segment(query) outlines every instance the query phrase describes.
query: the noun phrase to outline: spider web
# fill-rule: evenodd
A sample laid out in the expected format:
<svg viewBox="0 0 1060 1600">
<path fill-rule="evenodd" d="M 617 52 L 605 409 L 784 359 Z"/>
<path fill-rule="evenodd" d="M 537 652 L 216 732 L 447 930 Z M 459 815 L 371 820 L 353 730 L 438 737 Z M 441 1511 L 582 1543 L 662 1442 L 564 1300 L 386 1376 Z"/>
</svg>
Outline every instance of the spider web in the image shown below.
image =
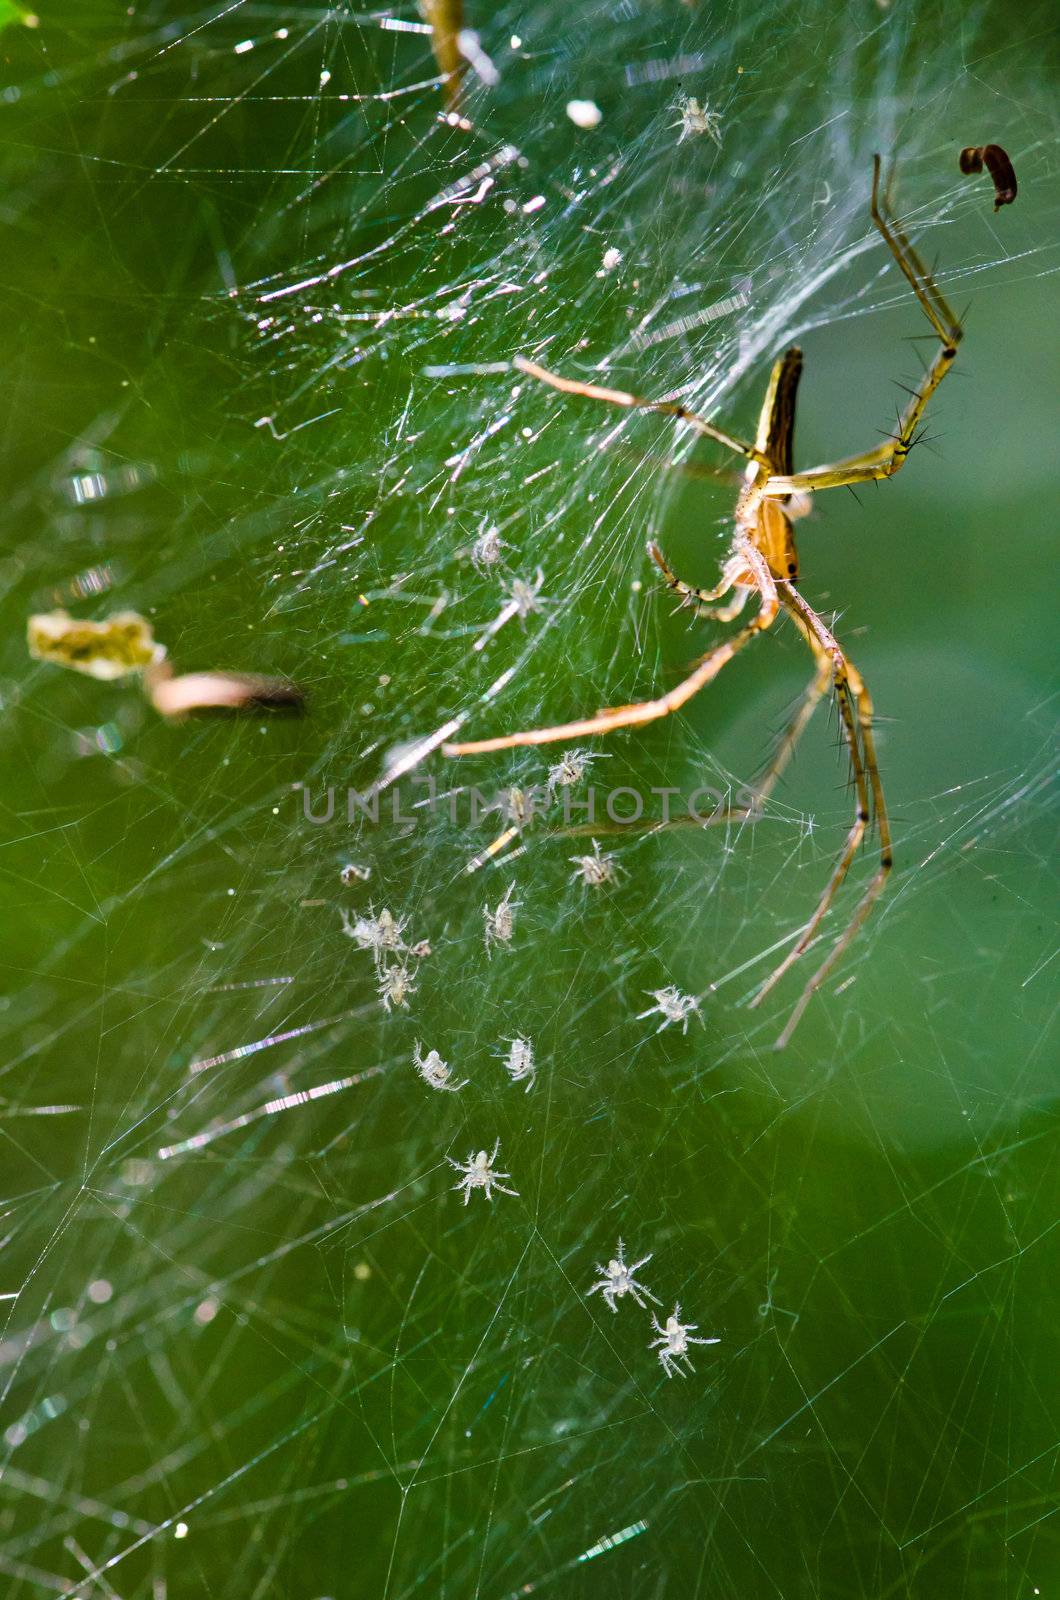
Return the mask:
<svg viewBox="0 0 1060 1600">
<path fill-rule="evenodd" d="M 1036 1594 L 1055 1576 L 1057 1152 L 1052 1042 L 1050 607 L 1040 557 L 1051 527 L 1045 406 L 1056 336 L 1044 304 L 1055 268 L 1055 109 L 1040 50 L 1049 17 L 1026 7 L 685 6 L 671 0 L 473 10 L 464 119 L 444 115 L 427 26 L 413 8 L 72 6 L 6 26 L 5 284 L 13 356 L 5 389 L 4 999 L 1 1566 L 10 1595 L 200 1596 L 627 1595 Z M 893 887 L 781 1055 L 770 1048 L 800 988 L 795 973 L 756 1011 L 745 1003 L 809 917 L 849 825 L 852 801 L 835 723 L 823 710 L 761 818 L 666 829 L 472 815 L 473 791 L 543 788 L 564 747 L 445 762 L 437 745 L 564 719 L 657 693 L 719 634 L 670 611 L 642 553 L 651 536 L 690 582 L 711 583 L 730 536 L 733 489 L 704 475 L 730 462 L 670 424 L 545 391 L 511 367 L 521 353 L 588 380 L 673 397 L 748 434 L 774 355 L 796 339 L 807 353 L 795 447 L 800 466 L 866 447 L 886 428 L 891 378 L 916 378 L 926 326 L 866 215 L 871 155 L 898 152 L 895 206 L 967 320 L 967 339 L 908 470 L 877 494 L 825 496 L 798 530 L 806 596 L 831 618 L 872 686 L 898 861 Z M 572 796 L 709 792 L 732 804 L 764 765 L 811 668 L 798 639 L 779 626 L 676 718 L 605 742 Z M 142 610 L 179 668 L 283 672 L 307 688 L 305 719 L 163 723 L 137 694 L 26 661 L 25 618 L 60 605 L 83 615 Z M 690 1349 L 695 1372 L 666 1378 L 647 1310 L 588 1293 L 621 1239 L 650 1291 L 719 1345 Z M 1021 197 L 995 218 L 988 182 L 959 176 L 958 148 L 1000 138 L 1016 160 Z M 431 953 L 375 960 L 346 931 L 386 909 Z M 496 1142 L 514 1196 L 455 1195 L 453 1166 Z M 416 1077 L 415 1049 L 436 1050 L 468 1086 L 446 1095 Z M 668 985 L 700 1002 L 685 1031 L 644 1014 Z M 538 1074 L 528 1092 L 503 1070 L 511 1038 L 532 1040 Z M 718 114 L 722 141 L 679 134 L 688 95 Z M 827 926 L 835 933 L 873 867 L 871 841 Z M 485 921 L 511 888 L 513 936 L 485 943 Z M 414 990 L 387 1011 L 378 981 L 405 964 Z M 596 840 L 615 873 L 596 885 L 574 864 Z"/>
</svg>

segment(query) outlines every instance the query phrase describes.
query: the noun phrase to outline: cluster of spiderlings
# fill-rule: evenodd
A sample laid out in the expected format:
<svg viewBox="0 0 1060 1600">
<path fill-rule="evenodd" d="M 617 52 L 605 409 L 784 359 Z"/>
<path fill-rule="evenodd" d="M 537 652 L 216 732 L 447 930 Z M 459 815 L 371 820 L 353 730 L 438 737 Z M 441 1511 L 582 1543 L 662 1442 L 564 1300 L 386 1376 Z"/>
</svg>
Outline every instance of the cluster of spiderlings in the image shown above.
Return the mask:
<svg viewBox="0 0 1060 1600">
<path fill-rule="evenodd" d="M 340 909 L 343 931 L 360 949 L 371 953 L 375 964 L 378 995 L 384 1010 L 388 1013 L 395 1009 L 409 1009 L 409 998 L 417 991 L 417 974 L 409 964 L 410 960 L 421 961 L 432 953 L 428 939 L 421 939 L 410 945 L 402 938 L 409 918 L 397 918 L 385 906 L 377 917 L 369 906 L 369 914 L 352 917 L 344 909 Z M 362 875 L 355 867 L 347 866 L 342 873 L 343 882 L 347 883 Z"/>
<path fill-rule="evenodd" d="M 657 1337 L 649 1341 L 648 1349 L 654 1349 L 667 1377 L 682 1376 L 695 1371 L 689 1355 L 689 1344 L 707 1345 L 719 1343 L 719 1337 L 695 1337 L 697 1325 L 681 1323 L 680 1303 L 675 1303 L 674 1310 L 661 1326 L 655 1314 L 651 1313 L 652 1326 Z M 635 1277 L 636 1273 L 652 1259 L 652 1252 L 630 1264 L 625 1263 L 623 1240 L 619 1238 L 615 1257 L 604 1266 L 597 1264 L 598 1280 L 588 1290 L 589 1294 L 600 1292 L 612 1313 L 617 1314 L 619 1300 L 629 1295 L 641 1309 L 647 1309 L 648 1300 L 659 1306 L 663 1302 Z"/>
<path fill-rule="evenodd" d="M 522 1084 L 527 1093 L 533 1088 L 536 1081 L 537 1067 L 533 1044 L 529 1039 L 520 1036 L 506 1040 L 507 1050 L 499 1050 L 497 1054 L 510 1081 L 514 1084 Z M 470 1080 L 466 1079 L 456 1081 L 452 1070 L 437 1050 L 432 1048 L 424 1056 L 421 1044 L 417 1041 L 413 1056 L 413 1065 L 423 1082 L 433 1089 L 453 1092 L 465 1087 Z"/>
</svg>

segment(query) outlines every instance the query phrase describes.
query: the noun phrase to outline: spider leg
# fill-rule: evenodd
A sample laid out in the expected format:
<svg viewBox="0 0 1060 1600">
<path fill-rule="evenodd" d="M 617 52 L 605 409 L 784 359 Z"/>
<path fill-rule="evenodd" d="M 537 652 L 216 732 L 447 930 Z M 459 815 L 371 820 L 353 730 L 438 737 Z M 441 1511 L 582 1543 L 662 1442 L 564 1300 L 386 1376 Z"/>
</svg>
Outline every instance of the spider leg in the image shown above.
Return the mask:
<svg viewBox="0 0 1060 1600">
<path fill-rule="evenodd" d="M 741 558 L 732 558 L 724 565 L 720 582 L 711 589 L 696 588 L 679 579 L 667 563 L 660 549 L 652 540 L 647 543 L 647 553 L 659 568 L 668 587 L 681 598 L 681 605 L 692 610 L 697 617 L 705 617 L 721 621 L 731 621 L 742 612 L 751 590 L 748 586 L 737 582 L 737 576 L 746 571 L 746 564 Z M 728 606 L 715 607 L 708 603 L 722 597 L 732 589 L 736 591 L 734 599 Z"/>
<path fill-rule="evenodd" d="M 821 465 L 803 472 L 770 476 L 761 487 L 762 494 L 771 499 L 798 492 L 840 487 L 892 476 L 904 466 L 929 400 L 953 364 L 962 335 L 960 324 L 909 240 L 891 216 L 879 192 L 880 160 L 874 156 L 871 217 L 915 294 L 941 345 L 899 419 L 898 432 L 883 445 L 832 464 Z"/>
<path fill-rule="evenodd" d="M 788 606 L 787 609 L 802 633 L 817 662 L 817 669 L 785 731 L 761 779 L 754 787 L 756 803 L 759 807 L 773 790 L 787 766 L 820 701 L 828 689 L 832 676 L 832 659 L 818 642 L 815 635 Z"/>
<path fill-rule="evenodd" d="M 764 559 L 750 543 L 739 546 L 741 558 L 754 576 L 761 598 L 759 610 L 749 623 L 702 658 L 691 673 L 670 691 L 654 700 L 604 709 L 593 717 L 555 726 L 528 730 L 484 740 L 442 744 L 442 753 L 447 756 L 492 752 L 522 746 L 530 746 L 606 733 L 622 727 L 638 725 L 662 718 L 677 710 L 709 683 L 749 640 L 772 625 L 779 609 L 776 585 Z"/>
<path fill-rule="evenodd" d="M 750 805 L 733 805 L 721 807 L 706 820 L 699 816 L 677 815 L 664 820 L 650 817 L 618 824 L 597 817 L 594 821 L 568 825 L 559 830 L 564 837 L 605 834 L 611 832 L 659 831 L 676 827 L 703 827 L 745 822 L 754 818 L 779 781 L 816 709 L 830 685 L 832 676 L 832 659 L 819 644 L 811 630 L 805 628 L 800 619 L 794 618 L 818 661 L 818 668 L 759 780 L 752 786 L 754 799 Z M 656 1033 L 667 1025 L 665 1019 Z"/>
<path fill-rule="evenodd" d="M 850 945 L 886 884 L 893 862 L 890 827 L 879 774 L 872 731 L 872 701 L 860 675 L 822 619 L 792 587 L 783 584 L 780 593 L 782 603 L 804 632 L 812 631 L 820 648 L 828 652 L 844 734 L 850 751 L 856 799 L 855 816 L 844 845 L 828 883 L 813 914 L 792 950 L 761 986 L 751 1003 L 756 1006 L 809 947 L 848 871 L 864 835 L 870 816 L 870 794 L 880 834 L 880 861 L 876 872 L 862 895 L 849 922 L 826 957 L 807 982 L 792 1013 L 776 1043 L 776 1049 L 785 1047 L 812 997 Z"/>
<path fill-rule="evenodd" d="M 647 410 L 684 421 L 702 435 L 708 437 L 761 466 L 770 467 L 771 463 L 767 455 L 757 447 L 722 430 L 678 402 L 652 400 L 623 391 L 562 377 L 517 354 L 512 361 L 518 370 L 564 393 L 569 393 L 631 409 Z"/>
<path fill-rule="evenodd" d="M 632 446 L 623 443 L 619 445 L 608 445 L 608 451 L 622 460 L 663 471 L 690 480 L 720 482 L 737 491 L 744 486 L 745 481 L 742 471 L 735 468 L 717 467 L 706 463 L 678 460 L 639 450 Z"/>
</svg>

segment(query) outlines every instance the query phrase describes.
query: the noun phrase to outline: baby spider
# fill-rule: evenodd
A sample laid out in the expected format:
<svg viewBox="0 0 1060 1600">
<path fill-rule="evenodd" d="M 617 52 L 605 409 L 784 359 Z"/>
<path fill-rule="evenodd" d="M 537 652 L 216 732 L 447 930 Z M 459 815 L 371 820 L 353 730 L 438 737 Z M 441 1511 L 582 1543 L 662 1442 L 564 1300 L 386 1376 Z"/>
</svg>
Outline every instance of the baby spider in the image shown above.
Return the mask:
<svg viewBox="0 0 1060 1600">
<path fill-rule="evenodd" d="M 513 1083 L 525 1083 L 525 1092 L 529 1093 L 536 1079 L 536 1065 L 531 1041 L 517 1037 L 506 1041 L 510 1047 L 503 1059 L 504 1068 Z"/>
<path fill-rule="evenodd" d="M 645 1308 L 647 1299 L 659 1305 L 660 1300 L 643 1285 L 635 1281 L 634 1276 L 637 1270 L 652 1259 L 651 1253 L 629 1266 L 625 1265 L 623 1240 L 619 1239 L 615 1258 L 609 1261 L 605 1268 L 597 1264 L 596 1268 L 601 1280 L 593 1284 L 588 1293 L 601 1292 L 612 1313 L 617 1313 L 617 1300 L 627 1294 L 631 1294 L 638 1306 Z"/>
<path fill-rule="evenodd" d="M 471 548 L 470 557 L 472 564 L 479 573 L 483 574 L 501 560 L 501 551 L 509 546 L 501 539 L 498 529 L 494 526 L 490 525 L 477 536 Z"/>
<path fill-rule="evenodd" d="M 518 617 L 522 625 L 531 613 L 541 612 L 549 600 L 539 592 L 544 582 L 544 571 L 539 565 L 532 581 L 517 577 L 513 578 L 508 585 L 508 598 L 493 622 L 488 625 L 475 642 L 472 648 L 476 652 L 483 650 L 494 636 L 514 617 Z"/>
<path fill-rule="evenodd" d="M 687 1034 L 689 1016 L 694 1014 L 702 1024 L 699 1002 L 695 997 L 681 992 L 673 984 L 658 990 L 645 992 L 651 994 L 656 1004 L 638 1015 L 637 1020 L 642 1020 L 657 1013 L 662 1016 L 662 1020 L 656 1032 L 661 1032 L 672 1024 L 680 1023 L 683 1034 Z"/>
<path fill-rule="evenodd" d="M 512 580 L 509 589 L 510 600 L 520 620 L 524 620 L 532 613 L 540 612 L 547 601 L 546 597 L 541 596 L 540 591 L 544 581 L 543 568 L 537 567 L 533 581 L 529 581 L 517 577 Z"/>
<path fill-rule="evenodd" d="M 402 964 L 391 967 L 384 967 L 379 971 L 378 992 L 383 1008 L 389 1013 L 394 1007 L 408 1009 L 408 997 L 416 992 L 417 984 L 407 965 Z"/>
<path fill-rule="evenodd" d="M 601 752 L 577 748 L 567 751 L 559 762 L 550 767 L 547 775 L 546 794 L 550 801 L 553 797 L 557 788 L 565 788 L 572 787 L 580 782 L 592 761 L 608 758 Z"/>
<path fill-rule="evenodd" d="M 513 902 L 511 898 L 516 886 L 514 880 L 509 886 L 503 898 L 492 911 L 488 905 L 483 907 L 483 913 L 485 925 L 484 940 L 487 957 L 491 957 L 493 944 L 510 945 L 513 937 L 515 914 L 521 906 L 521 902 Z"/>
<path fill-rule="evenodd" d="M 401 935 L 407 923 L 407 918 L 396 919 L 388 909 L 384 908 L 376 919 L 369 906 L 369 917 L 358 917 L 352 921 L 345 910 L 340 909 L 344 934 L 355 941 L 359 948 L 372 951 L 376 966 L 380 966 L 387 954 L 403 952 L 406 947 Z"/>
<path fill-rule="evenodd" d="M 694 96 L 680 96 L 673 107 L 680 112 L 680 120 L 671 125 L 682 129 L 678 141 L 679 145 L 688 137 L 708 135 L 720 149 L 722 144 L 720 114 L 710 109 L 706 101 L 701 104 Z"/>
<path fill-rule="evenodd" d="M 694 1337 L 695 1324 L 682 1324 L 680 1320 L 680 1305 L 675 1303 L 673 1314 L 666 1319 L 665 1327 L 660 1325 L 654 1313 L 652 1315 L 652 1324 L 659 1337 L 650 1341 L 649 1348 L 657 1349 L 658 1358 L 667 1376 L 685 1375 L 684 1367 L 689 1372 L 695 1371 L 688 1352 L 689 1344 L 710 1345 L 720 1342 L 718 1337 L 704 1338 Z"/>
<path fill-rule="evenodd" d="M 574 879 L 592 887 L 600 887 L 617 881 L 620 870 L 613 854 L 600 851 L 599 841 L 592 839 L 593 854 L 577 856 L 568 859 L 575 865 L 575 870 L 571 875 Z"/>
<path fill-rule="evenodd" d="M 456 1092 L 464 1087 L 469 1080 L 453 1081 L 452 1070 L 435 1049 L 431 1049 L 425 1058 L 422 1054 L 422 1047 L 417 1040 L 414 1051 L 413 1064 L 420 1076 L 427 1085 L 437 1090 Z"/>
<path fill-rule="evenodd" d="M 443 753 L 456 756 L 584 738 L 654 721 L 678 710 L 709 684 L 747 643 L 772 626 L 782 610 L 806 644 L 814 661 L 814 676 L 755 793 L 755 812 L 779 779 L 816 707 L 832 685 L 851 767 L 855 814 L 828 882 L 786 956 L 760 986 L 751 1003 L 756 1005 L 811 947 L 856 856 L 873 813 L 879 834 L 879 864 L 827 954 L 808 978 L 775 1046 L 786 1046 L 809 1001 L 847 951 L 885 887 L 892 865 L 892 838 L 876 756 L 872 701 L 863 679 L 824 620 L 801 595 L 792 517 L 800 515 L 816 492 L 892 477 L 904 464 L 918 437 L 928 403 L 954 362 L 963 331 L 928 270 L 890 213 L 880 185 L 880 159 L 874 158 L 870 210 L 872 219 L 938 340 L 938 348 L 899 417 L 895 433 L 878 446 L 842 460 L 795 472 L 792 457 L 796 396 L 802 368 L 802 352 L 792 347 L 773 366 L 753 443 L 738 438 L 674 400 L 650 400 L 631 393 L 559 376 L 519 356 L 514 362 L 520 370 L 559 391 L 627 408 L 644 409 L 673 417 L 748 461 L 735 511 L 733 541 L 718 583 L 710 589 L 695 588 L 675 575 L 654 542 L 647 549 L 668 587 L 701 614 L 731 622 L 752 595 L 759 600 L 756 614 L 700 659 L 688 676 L 653 700 L 617 706 L 565 723 L 480 740 L 442 745 Z M 733 599 L 723 606 L 713 605 L 731 592 Z"/>
<path fill-rule="evenodd" d="M 447 1156 L 446 1160 L 457 1171 L 463 1174 L 461 1181 L 451 1187 L 455 1190 L 464 1192 L 464 1205 L 468 1204 L 472 1190 L 483 1187 L 487 1200 L 492 1200 L 492 1189 L 517 1198 L 519 1192 L 505 1186 L 498 1180 L 512 1176 L 506 1172 L 496 1172 L 493 1168 L 499 1149 L 499 1137 L 490 1156 L 482 1149 L 477 1154 L 470 1154 L 466 1163 L 460 1163 Z"/>
</svg>

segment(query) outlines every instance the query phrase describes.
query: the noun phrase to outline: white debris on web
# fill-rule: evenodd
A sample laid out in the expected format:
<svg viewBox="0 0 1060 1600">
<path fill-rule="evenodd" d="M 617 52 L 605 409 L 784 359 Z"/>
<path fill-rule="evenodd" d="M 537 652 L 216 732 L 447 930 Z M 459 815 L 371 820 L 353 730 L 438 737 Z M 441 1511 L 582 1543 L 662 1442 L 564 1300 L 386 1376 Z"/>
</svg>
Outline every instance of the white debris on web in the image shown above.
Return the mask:
<svg viewBox="0 0 1060 1600">
<path fill-rule="evenodd" d="M 417 1041 L 414 1048 L 413 1065 L 424 1083 L 433 1089 L 448 1092 L 456 1092 L 465 1087 L 470 1080 L 456 1081 L 452 1070 L 436 1049 L 430 1049 L 424 1057 L 421 1044 Z"/>
<path fill-rule="evenodd" d="M 695 1371 L 689 1353 L 689 1345 L 712 1345 L 721 1342 L 718 1337 L 695 1337 L 696 1324 L 683 1324 L 680 1319 L 681 1307 L 676 1303 L 673 1312 L 662 1327 L 653 1312 L 652 1324 L 658 1336 L 649 1342 L 649 1348 L 656 1349 L 659 1360 L 667 1377 L 682 1376 Z"/>
<path fill-rule="evenodd" d="M 460 30 L 457 36 L 457 48 L 484 85 L 491 88 L 496 87 L 500 80 L 500 75 L 494 63 L 482 47 L 479 34 L 473 29 L 466 28 Z"/>
<path fill-rule="evenodd" d="M 599 107 L 594 101 L 585 99 L 573 99 L 568 101 L 565 108 L 567 116 L 576 127 L 587 130 L 592 130 L 599 126 L 603 119 L 603 114 Z"/>
<path fill-rule="evenodd" d="M 350 862 L 343 866 L 340 873 L 340 880 L 344 886 L 348 887 L 357 882 L 366 882 L 371 876 L 371 865 Z"/>
<path fill-rule="evenodd" d="M 702 1017 L 699 1000 L 693 996 L 682 992 L 673 984 L 657 990 L 645 991 L 653 997 L 655 1004 L 639 1014 L 636 1020 L 642 1020 L 657 1014 L 663 1018 L 655 1032 L 660 1033 L 672 1025 L 680 1025 L 683 1034 L 687 1034 L 689 1018 L 694 1015 L 702 1024 Z"/>
<path fill-rule="evenodd" d="M 496 1170 L 493 1165 L 497 1159 L 500 1141 L 498 1137 L 490 1156 L 484 1149 L 469 1155 L 466 1163 L 460 1163 L 447 1156 L 446 1161 L 462 1176 L 459 1182 L 452 1186 L 454 1190 L 463 1192 L 465 1207 L 474 1189 L 482 1188 L 487 1200 L 492 1200 L 492 1190 L 518 1198 L 518 1191 L 501 1183 L 499 1179 L 511 1177 L 509 1173 Z"/>
</svg>

